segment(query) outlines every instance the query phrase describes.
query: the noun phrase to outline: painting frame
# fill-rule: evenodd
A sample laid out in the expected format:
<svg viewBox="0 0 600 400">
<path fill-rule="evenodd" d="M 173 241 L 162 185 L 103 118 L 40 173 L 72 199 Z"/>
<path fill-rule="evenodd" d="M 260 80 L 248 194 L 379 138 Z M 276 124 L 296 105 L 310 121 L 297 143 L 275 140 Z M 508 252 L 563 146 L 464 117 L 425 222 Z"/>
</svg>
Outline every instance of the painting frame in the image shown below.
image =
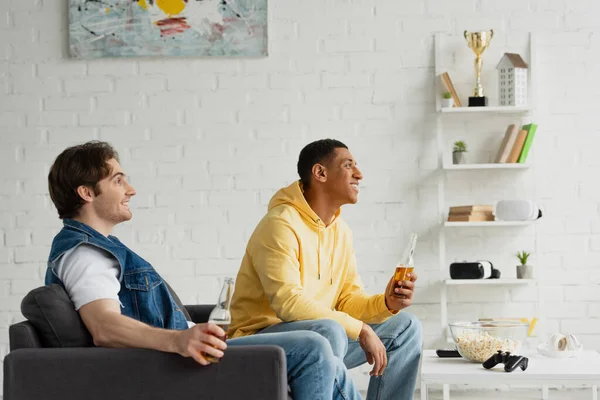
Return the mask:
<svg viewBox="0 0 600 400">
<path fill-rule="evenodd" d="M 114 57 L 268 57 L 268 0 L 69 0 L 69 54 L 74 59 L 86 59 Z"/>
</svg>

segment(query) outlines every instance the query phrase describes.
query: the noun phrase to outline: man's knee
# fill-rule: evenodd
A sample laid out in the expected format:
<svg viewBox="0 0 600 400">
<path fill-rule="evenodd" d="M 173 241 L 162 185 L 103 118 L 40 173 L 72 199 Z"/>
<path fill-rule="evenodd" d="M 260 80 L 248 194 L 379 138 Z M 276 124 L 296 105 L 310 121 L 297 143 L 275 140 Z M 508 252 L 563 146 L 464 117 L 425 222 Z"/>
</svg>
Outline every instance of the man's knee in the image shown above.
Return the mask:
<svg viewBox="0 0 600 400">
<path fill-rule="evenodd" d="M 335 355 L 342 358 L 345 356 L 348 344 L 348 338 L 343 326 L 334 320 L 325 319 L 321 320 L 315 321 L 315 331 L 322 335 L 322 336 L 328 340 Z"/>
<path fill-rule="evenodd" d="M 311 331 L 302 331 L 300 334 L 302 338 L 297 338 L 302 341 L 303 347 L 305 350 L 305 356 L 318 362 L 331 360 L 331 359 L 335 358 L 329 341 L 319 333 Z"/>
<path fill-rule="evenodd" d="M 417 317 L 410 313 L 406 312 L 400 312 L 388 320 L 391 326 L 390 328 L 394 331 L 395 336 L 407 336 L 407 338 L 413 339 L 421 342 L 422 336 L 422 326 L 420 321 Z"/>
<path fill-rule="evenodd" d="M 341 338 L 347 340 L 347 336 L 345 330 L 341 324 L 333 320 L 327 319 L 318 320 L 314 322 L 317 327 L 316 331 L 323 335 L 324 337 L 329 338 L 339 339 Z"/>
</svg>

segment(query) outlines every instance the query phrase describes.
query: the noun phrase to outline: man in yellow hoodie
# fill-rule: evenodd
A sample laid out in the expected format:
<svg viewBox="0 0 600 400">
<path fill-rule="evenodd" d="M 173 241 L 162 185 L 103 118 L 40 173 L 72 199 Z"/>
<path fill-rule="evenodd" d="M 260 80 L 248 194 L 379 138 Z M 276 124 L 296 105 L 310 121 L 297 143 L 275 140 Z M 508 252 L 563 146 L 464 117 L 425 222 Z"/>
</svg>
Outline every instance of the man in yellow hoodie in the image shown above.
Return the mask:
<svg viewBox="0 0 600 400">
<path fill-rule="evenodd" d="M 359 185 L 362 175 L 346 145 L 334 139 L 324 139 L 309 144 L 300 153 L 298 164 L 299 181 L 278 191 L 270 201 L 267 213 L 260 222 L 250 238 L 237 279 L 232 305 L 232 322 L 229 332 L 232 337 L 306 330 L 318 332 L 329 341 L 333 355 L 343 361 L 345 368 L 353 368 L 367 362 L 373 365 L 367 399 L 412 399 L 421 350 L 422 337 L 420 322 L 412 315 L 401 310 L 411 305 L 416 274 L 397 287 L 391 278 L 384 293 L 372 296 L 365 293 L 357 270 L 351 231 L 340 216 L 340 207 L 345 204 L 355 204 L 358 199 Z M 358 393 L 348 393 L 346 399 L 361 398 Z"/>
</svg>

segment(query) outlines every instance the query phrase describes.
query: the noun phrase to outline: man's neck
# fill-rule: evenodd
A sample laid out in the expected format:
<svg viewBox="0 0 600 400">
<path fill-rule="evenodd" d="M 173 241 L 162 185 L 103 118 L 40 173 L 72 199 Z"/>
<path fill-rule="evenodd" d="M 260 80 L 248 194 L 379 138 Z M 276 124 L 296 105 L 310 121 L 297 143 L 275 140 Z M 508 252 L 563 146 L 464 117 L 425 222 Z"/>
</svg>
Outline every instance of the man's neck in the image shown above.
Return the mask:
<svg viewBox="0 0 600 400">
<path fill-rule="evenodd" d="M 101 219 L 94 215 L 90 215 L 82 212 L 78 216 L 71 218 L 74 220 L 80 222 L 89 226 L 98 232 L 105 236 L 109 236 L 114 226 L 114 224 L 108 222 Z"/>
<path fill-rule="evenodd" d="M 311 209 L 316 213 L 327 227 L 332 221 L 336 213 L 340 206 L 332 204 L 327 195 L 323 193 L 317 193 L 314 191 L 309 189 L 304 191 L 304 196 Z"/>
</svg>

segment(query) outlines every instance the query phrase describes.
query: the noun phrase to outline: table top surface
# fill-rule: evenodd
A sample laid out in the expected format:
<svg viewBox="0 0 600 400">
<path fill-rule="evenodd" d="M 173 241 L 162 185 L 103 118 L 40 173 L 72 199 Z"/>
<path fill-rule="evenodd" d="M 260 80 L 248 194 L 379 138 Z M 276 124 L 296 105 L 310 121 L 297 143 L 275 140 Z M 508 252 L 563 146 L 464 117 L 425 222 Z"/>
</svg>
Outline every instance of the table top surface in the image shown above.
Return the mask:
<svg viewBox="0 0 600 400">
<path fill-rule="evenodd" d="M 468 361 L 462 358 L 441 358 L 436 355 L 435 350 L 425 350 L 422 356 L 421 379 L 428 382 L 451 383 L 494 382 L 516 382 L 547 381 L 595 381 L 600 383 L 600 354 L 592 350 L 584 350 L 575 358 L 550 358 L 535 352 L 523 354 L 529 358 L 529 364 L 527 370 L 523 371 L 519 368 L 510 373 L 504 372 L 504 364 L 499 364 L 491 370 L 484 369 L 482 364 Z"/>
</svg>

